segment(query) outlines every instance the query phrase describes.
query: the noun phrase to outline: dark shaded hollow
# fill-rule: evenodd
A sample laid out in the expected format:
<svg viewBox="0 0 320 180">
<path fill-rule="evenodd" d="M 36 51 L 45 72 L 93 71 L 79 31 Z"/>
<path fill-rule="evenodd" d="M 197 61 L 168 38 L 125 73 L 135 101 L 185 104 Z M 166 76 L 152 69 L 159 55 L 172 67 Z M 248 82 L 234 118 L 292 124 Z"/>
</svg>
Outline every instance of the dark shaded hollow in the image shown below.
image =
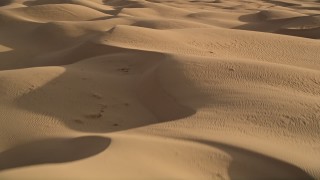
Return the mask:
<svg viewBox="0 0 320 180">
<path fill-rule="evenodd" d="M 95 63 L 100 65 L 95 67 L 94 72 L 100 71 L 96 68 L 104 69 L 102 73 L 92 79 L 100 79 L 99 81 L 81 80 L 82 76 L 87 74 L 76 64 L 83 62 L 78 62 L 64 67 L 65 72 L 45 85 L 29 92 L 17 99 L 16 104 L 20 107 L 29 111 L 53 117 L 64 123 L 68 128 L 83 132 L 91 132 L 102 133 L 120 131 L 144 126 L 152 124 L 176 120 L 190 116 L 196 111 L 181 104 L 165 92 L 155 77 L 153 66 L 164 61 L 164 56 L 160 53 L 137 50 L 128 50 L 127 53 L 118 53 L 96 57 L 100 60 L 90 58 L 82 61 Z M 131 89 L 129 93 L 118 92 L 105 94 L 102 92 L 107 92 L 111 86 Z M 149 113 L 154 115 L 154 119 L 147 118 L 143 112 L 136 113 L 130 109 L 136 109 L 137 106 L 143 108 Z M 117 85 L 120 84 L 127 84 L 128 78 L 127 73 L 132 74 L 135 78 L 131 80 L 128 86 Z M 72 102 L 79 105 L 68 108 L 64 107 L 67 102 Z M 126 98 L 130 93 L 133 100 L 138 103 L 132 104 L 130 98 Z M 117 84 L 110 80 L 116 76 L 118 79 Z M 108 83 L 108 86 L 101 86 L 102 79 L 104 83 Z M 102 93 L 98 99 L 95 94 L 97 92 Z M 113 99 L 121 99 L 121 103 Z M 29 105 L 36 100 L 35 105 Z M 176 75 L 183 78 L 181 73 Z M 92 73 L 92 69 L 86 70 Z M 141 72 L 136 72 L 139 68 Z M 83 109 L 88 109 L 88 111 L 83 111 Z M 90 94 L 88 92 L 96 91 Z M 126 69 L 130 66 L 130 70 Z M 134 76 L 141 76 L 137 78 Z"/>
<path fill-rule="evenodd" d="M 0 2 L 0 6 L 4 6 L 8 5 L 14 1 L 12 0 L 1 0 Z"/>
<path fill-rule="evenodd" d="M 10 169 L 21 167 L 43 164 L 51 164 L 69 162 L 75 161 L 93 156 L 98 154 L 102 152 L 107 149 L 111 142 L 109 138 L 97 136 L 82 136 L 84 137 L 70 138 L 54 138 L 41 140 L 20 145 L 4 151 L 0 153 L 0 171 Z"/>
</svg>

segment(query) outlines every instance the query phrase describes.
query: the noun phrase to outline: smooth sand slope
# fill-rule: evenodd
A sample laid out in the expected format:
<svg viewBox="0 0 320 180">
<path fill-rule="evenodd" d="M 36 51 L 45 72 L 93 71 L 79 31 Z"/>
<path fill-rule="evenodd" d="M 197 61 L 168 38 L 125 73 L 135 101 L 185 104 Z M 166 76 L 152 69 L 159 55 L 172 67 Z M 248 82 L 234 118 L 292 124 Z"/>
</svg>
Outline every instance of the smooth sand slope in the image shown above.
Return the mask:
<svg viewBox="0 0 320 180">
<path fill-rule="evenodd" d="M 0 179 L 320 179 L 320 0 L 177 0 L 173 1 L 165 0 L 1 0 L 0 5 Z"/>
</svg>

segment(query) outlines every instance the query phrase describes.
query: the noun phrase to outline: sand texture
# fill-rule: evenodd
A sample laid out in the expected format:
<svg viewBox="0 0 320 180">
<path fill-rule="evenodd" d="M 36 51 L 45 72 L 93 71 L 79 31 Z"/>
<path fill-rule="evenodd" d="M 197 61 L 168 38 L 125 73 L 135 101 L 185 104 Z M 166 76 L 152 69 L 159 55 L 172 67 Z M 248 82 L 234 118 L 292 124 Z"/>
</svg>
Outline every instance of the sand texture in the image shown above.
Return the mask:
<svg viewBox="0 0 320 180">
<path fill-rule="evenodd" d="M 191 179 L 320 179 L 320 0 L 0 0 L 0 180 L 23 179 L 38 180 L 63 179 Z"/>
</svg>

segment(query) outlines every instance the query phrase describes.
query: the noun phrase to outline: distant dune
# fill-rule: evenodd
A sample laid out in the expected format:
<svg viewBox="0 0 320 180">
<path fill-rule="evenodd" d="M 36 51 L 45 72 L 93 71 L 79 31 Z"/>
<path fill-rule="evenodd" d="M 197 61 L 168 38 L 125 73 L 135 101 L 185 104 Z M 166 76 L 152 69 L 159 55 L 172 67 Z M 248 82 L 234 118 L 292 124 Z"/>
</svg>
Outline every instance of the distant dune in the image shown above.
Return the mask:
<svg viewBox="0 0 320 180">
<path fill-rule="evenodd" d="M 0 8 L 0 179 L 320 179 L 320 4 L 319 0 L 111 0 L 1 0 Z"/>
</svg>

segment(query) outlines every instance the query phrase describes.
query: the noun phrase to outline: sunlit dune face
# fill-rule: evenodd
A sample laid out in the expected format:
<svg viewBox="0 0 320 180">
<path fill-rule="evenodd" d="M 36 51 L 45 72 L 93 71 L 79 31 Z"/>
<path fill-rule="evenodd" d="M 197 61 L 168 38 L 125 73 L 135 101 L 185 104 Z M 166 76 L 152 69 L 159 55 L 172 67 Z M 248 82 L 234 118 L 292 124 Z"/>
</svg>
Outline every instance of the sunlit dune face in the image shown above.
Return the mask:
<svg viewBox="0 0 320 180">
<path fill-rule="evenodd" d="M 199 180 L 232 179 L 320 179 L 320 0 L 0 0 L 0 179 L 164 179 Z"/>
<path fill-rule="evenodd" d="M 0 44 L 0 53 L 12 51 L 13 49 L 6 46 Z"/>
</svg>

